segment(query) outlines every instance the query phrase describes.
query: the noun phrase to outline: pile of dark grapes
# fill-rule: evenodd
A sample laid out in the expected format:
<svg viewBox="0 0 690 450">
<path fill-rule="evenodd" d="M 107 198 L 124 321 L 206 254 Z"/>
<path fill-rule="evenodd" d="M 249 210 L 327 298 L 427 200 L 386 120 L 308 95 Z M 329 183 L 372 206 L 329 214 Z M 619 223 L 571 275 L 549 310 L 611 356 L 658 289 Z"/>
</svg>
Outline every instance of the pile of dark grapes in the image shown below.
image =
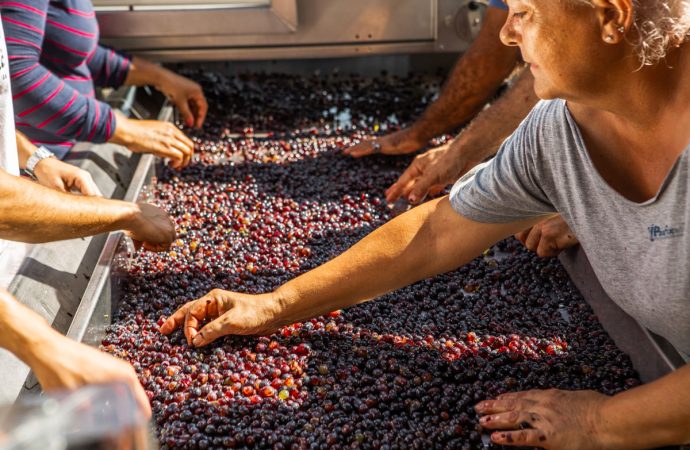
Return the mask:
<svg viewBox="0 0 690 450">
<path fill-rule="evenodd" d="M 252 293 L 264 293 L 342 252 L 397 213 L 383 200 L 383 192 L 411 160 L 379 156 L 354 160 L 340 153 L 364 134 L 394 128 L 393 113 L 404 122 L 420 112 L 431 97 L 427 86 L 439 85 L 420 78 L 295 77 L 276 75 L 247 75 L 236 79 L 217 74 L 199 74 L 213 106 L 205 131 L 192 133 L 198 145 L 194 163 L 180 172 L 164 167 L 150 193 L 152 200 L 164 206 L 176 219 L 179 237 L 170 251 L 162 254 L 138 253 L 129 261 L 118 313 L 101 347 L 133 364 L 152 403 L 156 432 L 163 448 L 388 449 L 489 448 L 472 407 L 479 401 L 505 392 L 537 388 L 593 389 L 610 395 L 640 383 L 627 357 L 615 347 L 556 259 L 539 259 L 512 240 L 501 242 L 465 267 L 394 292 L 372 302 L 284 328 L 274 335 L 263 337 L 227 337 L 203 349 L 189 348 L 179 330 L 170 337 L 159 335 L 158 327 L 177 307 L 216 288 Z M 351 123 L 340 126 L 334 123 L 334 112 L 351 107 Z"/>
</svg>

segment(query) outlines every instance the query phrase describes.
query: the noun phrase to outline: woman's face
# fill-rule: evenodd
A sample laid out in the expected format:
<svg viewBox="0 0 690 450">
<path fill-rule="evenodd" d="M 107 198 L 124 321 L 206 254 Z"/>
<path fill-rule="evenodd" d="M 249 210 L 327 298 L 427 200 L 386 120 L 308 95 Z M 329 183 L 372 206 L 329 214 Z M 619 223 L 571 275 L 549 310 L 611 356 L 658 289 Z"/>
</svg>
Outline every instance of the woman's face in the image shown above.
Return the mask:
<svg viewBox="0 0 690 450">
<path fill-rule="evenodd" d="M 535 80 L 535 92 L 541 99 L 560 98 L 572 100 L 591 96 L 607 88 L 607 68 L 612 62 L 606 60 L 608 49 L 602 38 L 602 32 L 594 8 L 583 4 L 566 5 L 566 0 L 506 0 L 511 12 L 501 32 L 501 39 L 505 45 L 520 47 L 524 60 L 530 64 Z"/>
</svg>

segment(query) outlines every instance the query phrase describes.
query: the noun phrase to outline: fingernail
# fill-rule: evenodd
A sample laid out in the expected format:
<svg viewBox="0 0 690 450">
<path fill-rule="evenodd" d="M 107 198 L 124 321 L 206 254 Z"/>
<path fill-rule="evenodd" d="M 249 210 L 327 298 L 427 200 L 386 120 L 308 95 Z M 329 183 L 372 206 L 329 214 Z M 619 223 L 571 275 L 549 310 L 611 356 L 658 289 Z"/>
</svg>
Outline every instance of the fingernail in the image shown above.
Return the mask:
<svg viewBox="0 0 690 450">
<path fill-rule="evenodd" d="M 487 423 L 491 421 L 492 419 L 492 417 L 490 416 L 484 416 L 480 418 L 480 423 Z"/>
<path fill-rule="evenodd" d="M 408 197 L 408 201 L 411 203 L 416 203 L 417 201 L 417 197 L 413 195 L 412 195 Z"/>
<path fill-rule="evenodd" d="M 484 402 L 482 402 L 475 405 L 475 410 L 478 411 L 482 411 L 485 407 L 486 406 Z"/>
<path fill-rule="evenodd" d="M 201 336 L 202 335 L 198 335 L 193 338 L 192 342 L 194 346 L 198 346 L 202 344 L 203 340 Z"/>
</svg>

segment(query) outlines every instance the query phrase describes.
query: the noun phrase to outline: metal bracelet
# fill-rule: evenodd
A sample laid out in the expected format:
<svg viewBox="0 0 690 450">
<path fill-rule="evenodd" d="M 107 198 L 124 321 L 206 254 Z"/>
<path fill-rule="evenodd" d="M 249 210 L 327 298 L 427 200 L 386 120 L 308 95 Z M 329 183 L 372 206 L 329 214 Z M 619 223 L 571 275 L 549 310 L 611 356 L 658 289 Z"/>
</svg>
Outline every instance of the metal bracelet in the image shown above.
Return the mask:
<svg viewBox="0 0 690 450">
<path fill-rule="evenodd" d="M 381 145 L 378 139 L 373 139 L 375 140 L 371 141 L 371 145 L 373 149 L 373 154 L 377 154 L 381 153 Z"/>
<path fill-rule="evenodd" d="M 44 159 L 53 157 L 54 159 L 55 155 L 47 149 L 41 145 L 28 159 L 24 171 L 30 176 L 34 179 L 36 179 L 35 168 L 38 163 Z"/>
</svg>

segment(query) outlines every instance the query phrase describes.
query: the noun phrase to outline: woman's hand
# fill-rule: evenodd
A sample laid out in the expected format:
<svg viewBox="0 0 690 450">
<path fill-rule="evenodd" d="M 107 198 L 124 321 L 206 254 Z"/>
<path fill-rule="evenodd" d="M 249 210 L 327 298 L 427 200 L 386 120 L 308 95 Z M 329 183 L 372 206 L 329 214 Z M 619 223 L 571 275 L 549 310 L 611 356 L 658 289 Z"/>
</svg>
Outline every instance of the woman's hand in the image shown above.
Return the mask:
<svg viewBox="0 0 690 450">
<path fill-rule="evenodd" d="M 223 336 L 231 334 L 240 335 L 264 335 L 274 333 L 282 324 L 278 323 L 278 303 L 271 294 L 259 295 L 251 295 L 231 292 L 218 289 L 214 289 L 203 297 L 197 300 L 188 302 L 167 319 L 160 329 L 161 333 L 168 335 L 178 328 L 182 327 L 188 343 L 197 347 L 206 345 Z"/>
<path fill-rule="evenodd" d="M 568 225 L 560 215 L 555 216 L 544 220 L 530 228 L 515 235 L 515 238 L 522 242 L 528 250 L 535 252 L 541 257 L 555 257 L 564 250 L 580 243 L 577 238 Z"/>
<path fill-rule="evenodd" d="M 81 194 L 88 196 L 103 196 L 89 173 L 79 168 L 51 157 L 52 158 L 46 158 L 38 162 L 34 169 L 34 173 L 39 184 L 49 188 L 64 192 L 70 192 L 77 189 Z"/>
<path fill-rule="evenodd" d="M 602 407 L 610 397 L 591 391 L 565 391 L 553 390 L 536 390 L 501 395 L 497 399 L 480 402 L 476 407 L 477 412 L 481 415 L 480 424 L 486 430 L 501 430 L 491 433 L 491 441 L 500 445 L 543 448 L 548 449 L 595 450 L 604 448 L 601 427 L 603 426 Z"/>
<path fill-rule="evenodd" d="M 183 168 L 190 163 L 194 149 L 194 142 L 172 123 L 153 120 L 141 120 L 129 119 L 118 113 L 115 133 L 109 142 L 123 145 L 136 153 L 150 153 L 163 158 L 170 158 L 173 167 L 177 169 Z"/>
<path fill-rule="evenodd" d="M 178 75 L 171 71 L 164 69 L 165 71 L 161 83 L 157 85 L 158 89 L 165 94 L 168 99 L 176 106 L 186 126 L 199 128 L 203 125 L 208 109 L 208 103 L 199 84 L 185 77 Z"/>
</svg>

